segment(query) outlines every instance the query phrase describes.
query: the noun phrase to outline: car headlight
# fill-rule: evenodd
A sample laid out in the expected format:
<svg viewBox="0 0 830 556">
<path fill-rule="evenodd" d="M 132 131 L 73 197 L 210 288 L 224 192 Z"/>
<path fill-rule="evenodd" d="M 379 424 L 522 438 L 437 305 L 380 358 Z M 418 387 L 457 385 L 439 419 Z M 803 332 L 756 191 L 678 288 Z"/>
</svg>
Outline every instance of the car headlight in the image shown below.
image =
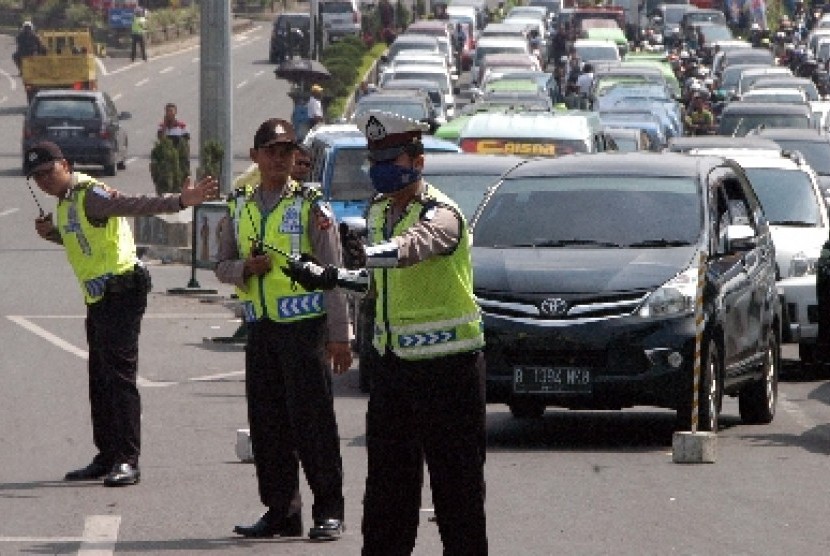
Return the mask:
<svg viewBox="0 0 830 556">
<path fill-rule="evenodd" d="M 694 266 L 687 269 L 674 277 L 650 294 L 641 306 L 638 312 L 639 316 L 648 318 L 653 317 L 660 317 L 690 313 L 694 313 L 695 298 L 697 289 L 698 275 L 698 268 Z"/>
<path fill-rule="evenodd" d="M 798 277 L 816 274 L 817 258 L 813 257 L 808 257 L 806 253 L 800 251 L 794 255 L 790 261 L 788 277 Z"/>
</svg>

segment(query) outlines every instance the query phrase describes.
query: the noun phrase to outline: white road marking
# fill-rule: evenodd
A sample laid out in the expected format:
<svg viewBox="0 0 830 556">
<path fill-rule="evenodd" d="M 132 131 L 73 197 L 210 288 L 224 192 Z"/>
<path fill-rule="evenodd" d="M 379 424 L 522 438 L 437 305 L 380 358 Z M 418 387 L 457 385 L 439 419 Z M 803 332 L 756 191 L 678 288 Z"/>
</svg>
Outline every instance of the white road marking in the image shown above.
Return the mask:
<svg viewBox="0 0 830 556">
<path fill-rule="evenodd" d="M 20 208 L 11 208 L 0 212 L 0 217 L 3 217 L 14 213 L 20 210 L 18 209 Z"/>
<path fill-rule="evenodd" d="M 260 70 L 253 75 L 256 77 L 258 77 L 264 73 L 266 72 L 264 70 Z"/>
<path fill-rule="evenodd" d="M 205 376 L 199 377 L 194 377 L 187 380 L 190 382 L 206 382 L 239 376 L 244 375 L 246 371 L 242 370 L 243 371 L 236 371 Z"/>
<path fill-rule="evenodd" d="M 120 99 L 123 95 L 123 94 L 119 92 L 119 93 L 116 94 L 112 96 L 113 101 L 116 101 Z"/>
<path fill-rule="evenodd" d="M 140 87 L 148 83 L 150 80 L 149 78 L 145 78 L 135 83 L 135 87 Z"/>
<path fill-rule="evenodd" d="M 95 62 L 100 74 L 103 75 L 108 75 L 108 72 L 103 62 L 99 57 L 95 57 Z"/>
<path fill-rule="evenodd" d="M 174 70 L 174 68 L 173 66 L 169 66 L 159 71 L 160 74 L 164 74 Z"/>
<path fill-rule="evenodd" d="M 200 56 L 199 58 L 198 56 L 191 59 L 191 62 L 196 63 L 200 61 Z"/>
<path fill-rule="evenodd" d="M 134 156 L 132 157 L 130 157 L 125 160 L 125 164 L 130 164 L 138 160 L 138 157 Z"/>
<path fill-rule="evenodd" d="M 78 556 L 111 556 L 114 552 L 118 536 L 118 531 L 120 524 L 121 516 L 113 515 L 98 515 L 94 516 L 86 516 L 83 538 L 85 539 L 81 544 L 80 548 L 78 552 Z"/>
<path fill-rule="evenodd" d="M 89 356 L 88 351 L 77 347 L 28 320 L 30 318 L 57 319 L 81 319 L 85 316 L 55 315 L 35 316 L 7 315 L 8 319 L 30 332 L 81 359 L 88 360 Z M 162 388 L 180 384 L 180 382 L 172 381 L 154 381 L 138 375 L 137 380 L 138 387 L 153 388 Z M 243 374 L 244 371 L 233 372 L 188 379 L 188 382 L 207 381 Z M 194 314 L 171 314 L 161 314 L 145 315 L 145 318 L 157 319 L 182 318 L 193 318 Z M 200 314 L 198 318 L 227 319 L 228 314 Z"/>
<path fill-rule="evenodd" d="M 15 78 L 10 74 L 7 71 L 0 69 L 0 75 L 1 75 L 6 78 L 6 79 L 9 83 L 9 86 L 11 90 L 16 90 L 17 86 L 17 83 Z M 5 96 L 3 100 L 5 101 Z"/>
<path fill-rule="evenodd" d="M 248 84 L 248 80 L 244 80 L 237 84 L 236 89 L 239 89 L 247 85 Z"/>
</svg>

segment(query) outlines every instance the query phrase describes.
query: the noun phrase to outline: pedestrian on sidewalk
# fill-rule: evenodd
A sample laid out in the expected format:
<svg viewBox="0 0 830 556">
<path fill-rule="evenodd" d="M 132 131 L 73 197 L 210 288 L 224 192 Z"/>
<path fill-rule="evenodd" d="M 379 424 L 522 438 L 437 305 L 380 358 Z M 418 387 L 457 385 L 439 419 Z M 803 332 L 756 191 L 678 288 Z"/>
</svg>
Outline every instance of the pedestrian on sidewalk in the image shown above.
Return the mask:
<svg viewBox="0 0 830 556">
<path fill-rule="evenodd" d="M 140 452 L 141 401 L 137 385 L 139 332 L 151 285 L 149 270 L 139 261 L 127 217 L 177 212 L 216 197 L 219 185 L 213 177 L 206 177 L 194 185 L 187 178 L 180 194 L 163 197 L 128 196 L 115 191 L 90 176 L 75 171 L 56 143 L 45 141 L 26 149 L 24 157 L 27 180 L 32 177 L 42 191 L 58 199 L 55 222 L 51 213 L 36 218 L 36 232 L 43 238 L 63 246 L 82 290 L 87 307 L 86 334 L 89 349 L 88 366 L 93 442 L 98 451 L 90 464 L 65 475 L 67 481 L 104 479 L 104 486 L 124 486 L 138 483 L 141 475 L 138 463 Z"/>
<path fill-rule="evenodd" d="M 259 169 L 261 182 L 254 187 L 236 190 L 229 201 L 229 211 L 234 223 L 223 230 L 216 273 L 219 280 L 236 286 L 247 326 L 246 369 L 246 393 L 251 440 L 260 498 L 267 511 L 252 525 L 237 525 L 234 532 L 245 537 L 303 536 L 302 505 L 299 487 L 300 462 L 314 498 L 311 514 L 314 522 L 307 535 L 313 540 L 336 540 L 343 532 L 344 507 L 342 461 L 333 403 L 330 371 L 340 375 L 350 368 L 352 361 L 347 303 L 344 293 L 304 289 L 287 278 L 280 269 L 288 261 L 283 253 L 308 253 L 329 264 L 341 264 L 340 238 L 331 208 L 322 201 L 319 190 L 291 180 L 298 145 L 292 124 L 276 117 L 262 123 L 255 134 L 250 156 Z"/>
</svg>

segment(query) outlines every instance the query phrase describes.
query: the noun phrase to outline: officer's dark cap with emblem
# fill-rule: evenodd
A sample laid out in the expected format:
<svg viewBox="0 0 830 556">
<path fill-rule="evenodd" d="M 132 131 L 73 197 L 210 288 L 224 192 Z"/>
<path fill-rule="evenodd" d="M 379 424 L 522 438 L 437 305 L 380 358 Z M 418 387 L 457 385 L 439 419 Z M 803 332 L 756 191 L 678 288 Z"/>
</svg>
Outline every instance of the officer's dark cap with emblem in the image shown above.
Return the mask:
<svg viewBox="0 0 830 556">
<path fill-rule="evenodd" d="M 276 118 L 272 118 L 262 123 L 256 132 L 254 139 L 254 148 L 258 149 L 280 143 L 296 145 L 296 136 L 294 128 L 291 123 L 285 120 Z"/>
<path fill-rule="evenodd" d="M 354 121 L 360 130 L 367 138 L 370 161 L 378 162 L 389 161 L 395 159 L 410 146 L 415 145 L 420 147 L 422 134 L 429 129 L 429 125 L 424 123 L 398 114 L 375 110 L 370 110 L 355 117 Z"/>
<path fill-rule="evenodd" d="M 65 158 L 59 146 L 52 142 L 48 141 L 41 141 L 26 149 L 24 156 L 25 172 L 27 178 L 31 177 L 33 173 L 50 168 L 49 164 L 53 164 L 55 160 L 60 160 Z"/>
</svg>

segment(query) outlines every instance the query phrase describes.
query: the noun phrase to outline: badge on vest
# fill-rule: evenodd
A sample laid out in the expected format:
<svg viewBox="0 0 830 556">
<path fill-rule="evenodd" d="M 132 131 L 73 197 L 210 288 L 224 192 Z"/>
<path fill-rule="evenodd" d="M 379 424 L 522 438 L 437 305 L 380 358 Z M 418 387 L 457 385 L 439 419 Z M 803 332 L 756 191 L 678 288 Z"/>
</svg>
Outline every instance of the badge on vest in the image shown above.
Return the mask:
<svg viewBox="0 0 830 556">
<path fill-rule="evenodd" d="M 294 234 L 302 234 L 302 228 L 300 212 L 298 208 L 294 205 L 287 207 L 283 215 L 279 230 L 281 233 Z"/>
</svg>

